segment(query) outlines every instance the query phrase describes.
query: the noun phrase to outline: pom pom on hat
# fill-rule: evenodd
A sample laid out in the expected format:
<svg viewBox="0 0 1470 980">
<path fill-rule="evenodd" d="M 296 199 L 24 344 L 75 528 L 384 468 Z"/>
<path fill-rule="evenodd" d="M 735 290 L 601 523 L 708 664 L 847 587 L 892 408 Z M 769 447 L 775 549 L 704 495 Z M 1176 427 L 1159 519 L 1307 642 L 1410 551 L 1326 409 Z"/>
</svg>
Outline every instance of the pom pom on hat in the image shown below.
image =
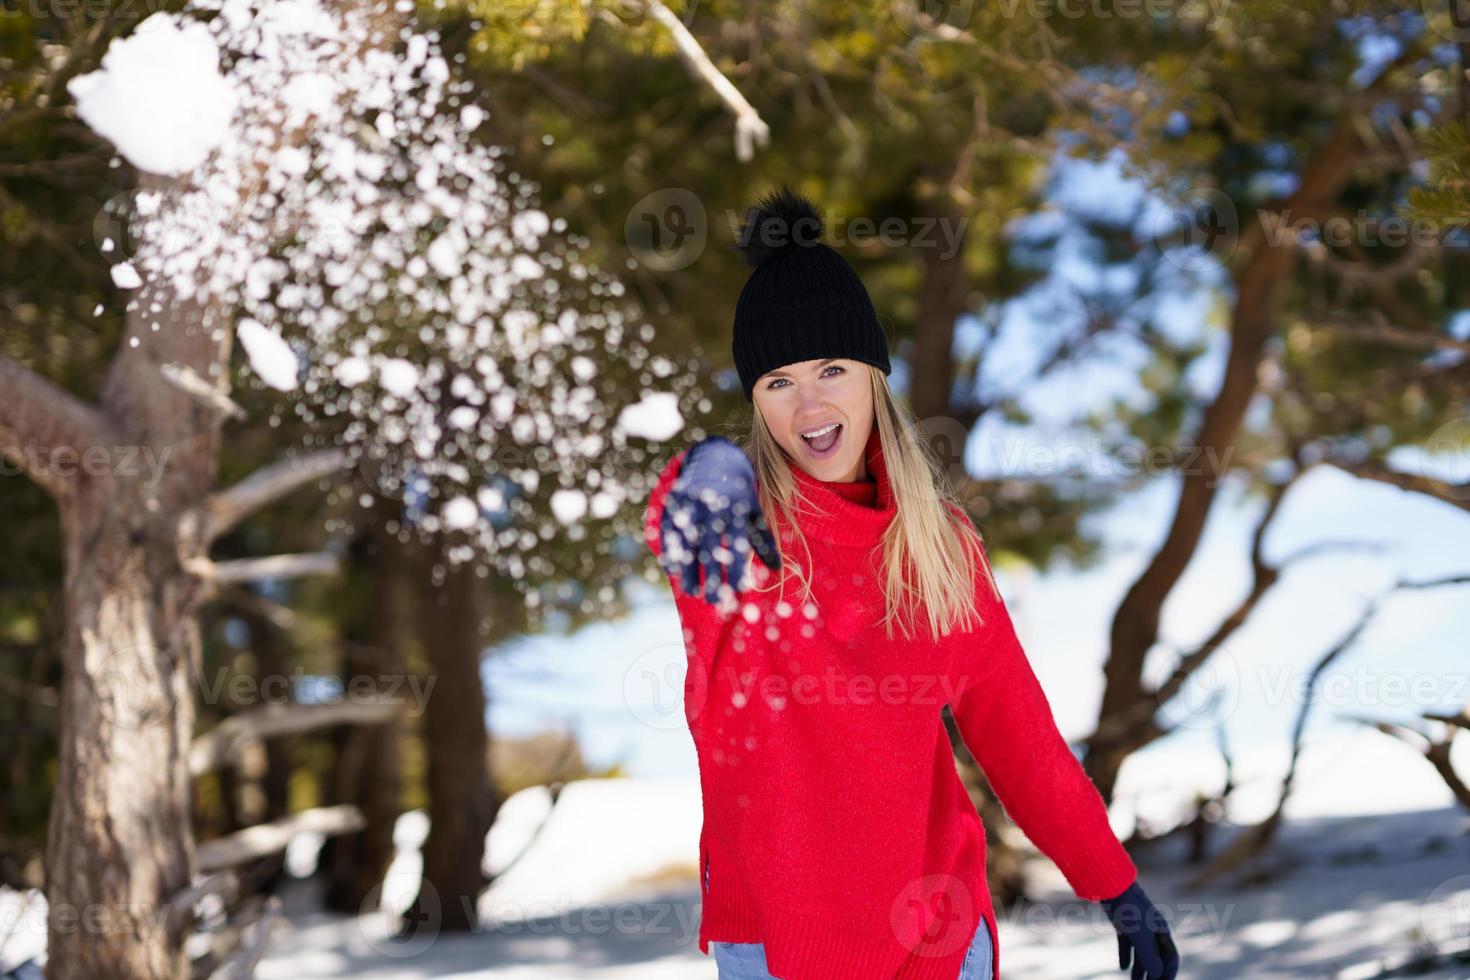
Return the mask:
<svg viewBox="0 0 1470 980">
<path fill-rule="evenodd" d="M 750 208 L 737 245 L 749 267 L 758 268 L 779 257 L 820 242 L 824 227 L 816 206 L 811 200 L 784 186 L 759 198 Z"/>
</svg>

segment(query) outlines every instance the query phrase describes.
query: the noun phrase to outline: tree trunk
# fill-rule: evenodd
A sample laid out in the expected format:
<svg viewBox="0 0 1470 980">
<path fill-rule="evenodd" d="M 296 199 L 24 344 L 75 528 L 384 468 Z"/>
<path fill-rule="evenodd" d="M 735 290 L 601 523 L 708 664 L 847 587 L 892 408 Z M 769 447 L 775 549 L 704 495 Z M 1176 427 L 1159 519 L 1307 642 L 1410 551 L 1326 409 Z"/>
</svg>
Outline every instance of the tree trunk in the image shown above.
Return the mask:
<svg viewBox="0 0 1470 980">
<path fill-rule="evenodd" d="M 331 839 L 322 853 L 328 881 L 323 903 L 329 908 L 352 913 L 369 910 L 363 905 L 378 892 L 394 856 L 393 831 L 403 808 L 401 744 L 405 727 L 402 716 L 385 724 L 344 726 L 337 734 L 338 765 L 330 795 L 334 802 L 355 804 L 368 822 L 362 831 Z M 352 620 L 344 627 L 343 682 L 353 691 L 370 689 L 402 698 L 412 697 L 406 684 L 390 682 L 393 691 L 378 682 L 387 677 L 401 678 L 405 671 L 403 654 L 409 611 L 402 607 L 411 585 L 404 573 L 404 550 L 385 522 L 398 517 L 402 507 L 379 501 L 367 519 L 373 521 L 353 546 L 346 579 L 352 588 L 360 587 L 368 602 L 352 611 Z M 371 685 L 359 681 L 353 678 L 371 679 Z"/>
<path fill-rule="evenodd" d="M 190 885 L 194 862 L 189 754 L 201 650 L 196 614 L 205 585 L 186 564 L 207 557 L 206 530 L 196 514 L 215 485 L 220 420 L 164 381 L 158 367 L 172 362 L 211 378 L 227 363 L 232 331 L 216 328 L 205 309 L 149 287 L 132 302 L 126 337 L 110 365 L 100 399 L 101 419 L 71 441 L 51 443 L 52 452 L 69 448 L 82 465 L 74 465 L 58 497 L 65 554 L 65 612 L 58 779 L 48 825 L 45 892 L 49 904 L 47 977 L 51 980 L 148 980 L 189 976 L 183 943 L 191 923 L 170 916 L 171 898 Z M 139 184 L 161 187 L 168 182 L 144 175 Z"/>
<path fill-rule="evenodd" d="M 430 803 L 430 832 L 424 847 L 424 884 L 413 911 L 433 917 L 437 901 L 440 928 L 446 931 L 469 930 L 475 925 L 475 901 L 487 881 L 482 869 L 485 841 L 499 805 L 489 770 L 489 738 L 486 723 L 486 699 L 481 672 L 481 654 L 486 642 L 482 629 L 482 597 L 487 584 L 477 578 L 472 564 L 450 565 L 441 552 L 434 556 L 443 581 L 426 571 L 420 577 L 422 632 L 434 686 L 424 717 Z"/>
<path fill-rule="evenodd" d="M 174 513 L 150 514 L 138 496 L 115 494 L 111 483 L 91 487 L 63 511 L 67 565 L 65 592 L 67 623 L 64 642 L 58 779 L 49 822 L 46 852 L 46 893 L 49 904 L 47 976 L 53 980 L 188 977 L 189 968 L 183 947 L 185 930 L 167 917 L 172 895 L 190 884 L 193 861 L 188 750 L 193 724 L 193 673 L 200 647 L 187 583 L 179 580 L 174 543 L 167 530 Z"/>
<path fill-rule="evenodd" d="M 923 268 L 923 277 L 918 300 L 910 399 L 913 412 L 918 420 L 957 417 L 956 406 L 951 406 L 951 392 L 954 381 L 953 345 L 957 319 L 965 311 L 969 283 L 964 264 L 964 235 L 961 231 L 951 255 L 945 237 L 918 249 Z M 964 217 L 949 194 L 941 191 L 930 199 L 932 216 L 952 228 L 963 229 Z M 974 418 L 960 418 L 967 429 Z"/>
</svg>

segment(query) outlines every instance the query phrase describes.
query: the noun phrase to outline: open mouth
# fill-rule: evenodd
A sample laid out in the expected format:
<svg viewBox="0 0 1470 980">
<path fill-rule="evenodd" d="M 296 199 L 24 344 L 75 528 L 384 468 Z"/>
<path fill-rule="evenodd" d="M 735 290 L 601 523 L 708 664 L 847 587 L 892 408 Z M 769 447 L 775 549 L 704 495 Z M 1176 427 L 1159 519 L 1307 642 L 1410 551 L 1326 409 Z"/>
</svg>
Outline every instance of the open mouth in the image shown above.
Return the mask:
<svg viewBox="0 0 1470 980">
<path fill-rule="evenodd" d="M 832 423 L 808 433 L 801 433 L 801 437 L 813 457 L 822 458 L 832 455 L 835 451 L 840 441 L 843 427 L 841 423 Z"/>
</svg>

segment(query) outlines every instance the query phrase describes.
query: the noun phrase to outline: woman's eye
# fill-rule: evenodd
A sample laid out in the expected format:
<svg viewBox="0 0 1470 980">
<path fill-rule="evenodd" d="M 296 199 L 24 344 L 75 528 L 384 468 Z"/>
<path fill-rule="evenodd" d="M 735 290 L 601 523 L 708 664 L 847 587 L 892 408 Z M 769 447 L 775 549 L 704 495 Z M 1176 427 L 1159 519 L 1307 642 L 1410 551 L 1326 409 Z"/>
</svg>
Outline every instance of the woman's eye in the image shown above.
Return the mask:
<svg viewBox="0 0 1470 980">
<path fill-rule="evenodd" d="M 781 378 L 774 379 L 765 386 L 767 390 L 772 390 L 784 384 L 787 379 Z M 842 366 L 833 364 L 827 366 L 822 373 L 824 377 L 827 371 L 833 371 L 842 372 L 845 370 Z"/>
</svg>

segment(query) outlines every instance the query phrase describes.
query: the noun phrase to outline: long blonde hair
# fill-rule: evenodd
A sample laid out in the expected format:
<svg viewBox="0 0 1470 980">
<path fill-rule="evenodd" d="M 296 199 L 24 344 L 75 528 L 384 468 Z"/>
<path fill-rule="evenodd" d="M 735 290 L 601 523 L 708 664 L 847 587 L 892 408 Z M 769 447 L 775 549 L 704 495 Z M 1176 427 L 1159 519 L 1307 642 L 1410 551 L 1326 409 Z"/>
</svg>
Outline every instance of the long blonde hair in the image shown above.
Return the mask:
<svg viewBox="0 0 1470 980">
<path fill-rule="evenodd" d="M 875 424 L 897 512 L 881 539 L 885 602 L 884 627 L 889 640 L 898 621 L 906 637 L 911 637 L 920 608 L 926 615 L 931 636 L 937 641 L 958 626 L 967 630 L 984 623 L 975 607 L 975 575 L 983 575 L 992 594 L 1000 596 L 987 562 L 980 559 L 981 537 L 962 509 L 927 440 L 915 437 L 913 419 L 899 406 L 882 371 L 866 364 L 872 386 Z M 761 507 L 779 540 L 778 528 L 786 530 L 807 550 L 805 566 L 782 554 L 782 575 L 773 577 L 773 587 L 780 587 L 788 575 L 802 583 L 804 599 L 811 600 L 810 549 L 795 516 L 817 506 L 803 495 L 791 470 L 792 463 L 756 408 L 745 448 L 755 469 Z"/>
</svg>

